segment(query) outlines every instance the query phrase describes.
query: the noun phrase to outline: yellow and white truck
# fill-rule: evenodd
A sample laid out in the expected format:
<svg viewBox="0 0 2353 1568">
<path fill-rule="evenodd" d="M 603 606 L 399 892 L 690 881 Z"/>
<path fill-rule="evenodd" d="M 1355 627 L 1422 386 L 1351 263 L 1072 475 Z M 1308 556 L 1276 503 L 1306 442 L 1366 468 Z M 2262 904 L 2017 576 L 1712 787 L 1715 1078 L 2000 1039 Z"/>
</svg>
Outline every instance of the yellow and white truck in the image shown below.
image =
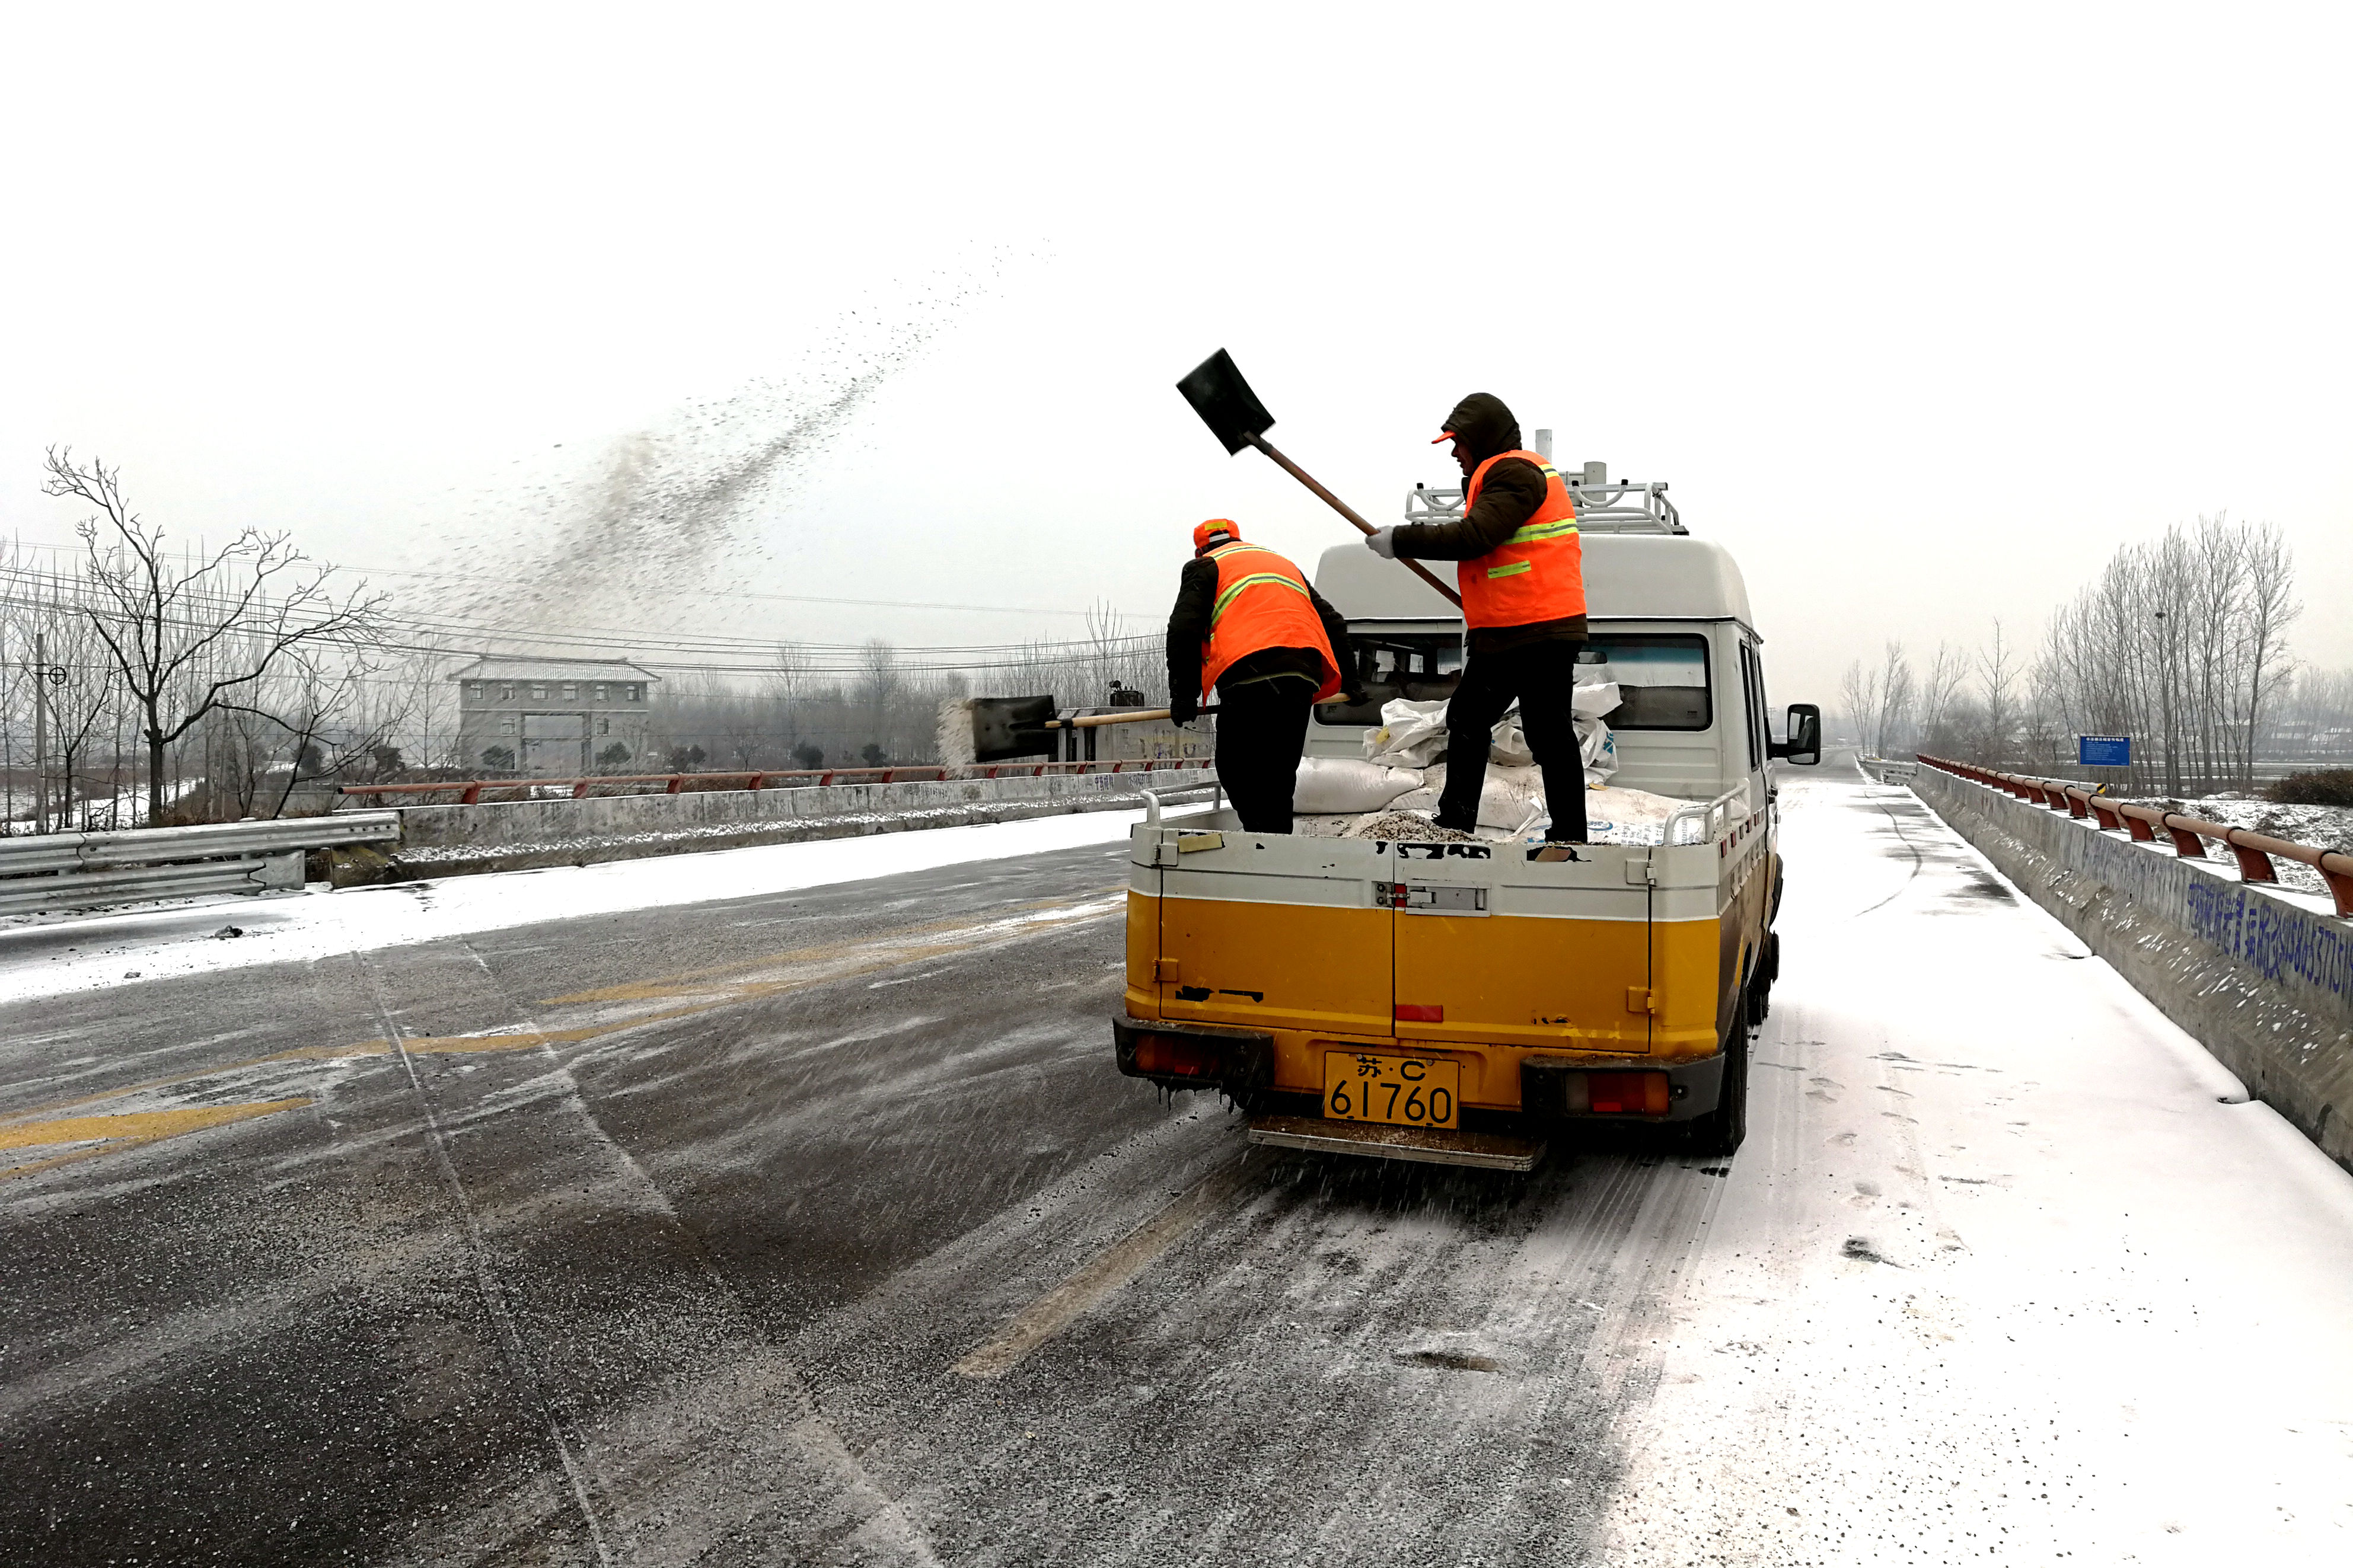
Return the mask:
<svg viewBox="0 0 2353 1568">
<path fill-rule="evenodd" d="M 1748 1039 L 1765 1015 L 1778 958 L 1772 925 L 1783 883 L 1767 761 L 1819 762 L 1820 710 L 1793 704 L 1783 742 L 1770 738 L 1758 634 L 1739 570 L 1723 546 L 1689 535 L 1659 484 L 1616 484 L 1597 463 L 1567 476 L 1577 498 L 1593 650 L 1609 663 L 1624 701 L 1611 715 L 1620 784 L 1683 800 L 1654 844 L 1447 843 L 1244 833 L 1229 809 L 1165 819 L 1155 800 L 1131 838 L 1124 1011 L 1113 1020 L 1119 1070 L 1171 1089 L 1219 1089 L 1248 1113 L 1250 1141 L 1314 1150 L 1525 1171 L 1580 1121 L 1656 1123 L 1693 1152 L 1729 1156 L 1745 1134 Z M 1339 546 L 1322 557 L 1315 584 L 1346 617 L 1366 663 L 1366 706 L 1318 710 L 1308 754 L 1360 757 L 1383 700 L 1445 697 L 1461 668 L 1461 613 L 1425 584 L 1359 546 Z M 1460 493 L 1416 489 L 1408 520 L 1426 522 L 1454 514 Z"/>
</svg>

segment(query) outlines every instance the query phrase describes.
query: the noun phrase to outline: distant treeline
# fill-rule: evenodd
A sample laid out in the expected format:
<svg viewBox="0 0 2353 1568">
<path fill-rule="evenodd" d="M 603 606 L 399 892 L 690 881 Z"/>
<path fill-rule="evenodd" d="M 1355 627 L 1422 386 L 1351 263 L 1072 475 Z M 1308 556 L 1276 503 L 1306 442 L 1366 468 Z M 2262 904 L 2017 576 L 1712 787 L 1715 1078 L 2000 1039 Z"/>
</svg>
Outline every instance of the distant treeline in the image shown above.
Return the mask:
<svg viewBox="0 0 2353 1568">
<path fill-rule="evenodd" d="M 1887 757 L 1921 752 L 2033 773 L 2073 772 L 2077 735 L 2131 735 L 2136 763 L 2122 784 L 2133 792 L 2179 795 L 2253 787 L 2260 774 L 2290 767 L 2353 761 L 2353 671 L 2298 668 L 2285 638 L 2299 615 L 2293 558 L 2277 527 L 2211 518 L 2117 550 L 2100 574 L 2053 613 L 2036 648 L 2022 647 L 1998 622 L 1977 648 L 1942 644 L 1923 661 L 1892 640 L 1875 661 L 1854 660 L 1841 684 L 1841 727 L 1868 752 Z"/>
</svg>

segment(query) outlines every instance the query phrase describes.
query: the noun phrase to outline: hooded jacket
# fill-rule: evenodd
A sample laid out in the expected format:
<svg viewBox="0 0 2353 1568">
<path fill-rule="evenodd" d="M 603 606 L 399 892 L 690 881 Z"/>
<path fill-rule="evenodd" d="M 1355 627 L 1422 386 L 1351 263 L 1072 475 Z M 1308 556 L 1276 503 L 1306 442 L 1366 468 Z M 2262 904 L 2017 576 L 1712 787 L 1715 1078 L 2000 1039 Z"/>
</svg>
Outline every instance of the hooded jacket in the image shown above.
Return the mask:
<svg viewBox="0 0 2353 1568">
<path fill-rule="evenodd" d="M 1494 550 L 1534 515 L 1544 500 L 1546 485 L 1543 472 L 1525 459 L 1513 458 L 1496 463 L 1486 475 L 1476 504 L 1456 521 L 1400 527 L 1394 538 L 1399 558 L 1453 561 L 1473 560 Z M 1524 447 L 1517 419 L 1501 399 L 1482 392 L 1465 397 L 1448 416 L 1443 426 L 1466 447 L 1475 465 L 1501 453 Z M 1581 616 L 1507 627 L 1472 629 L 1470 651 L 1492 651 L 1558 638 L 1583 641 L 1587 635 L 1586 619 Z"/>
</svg>

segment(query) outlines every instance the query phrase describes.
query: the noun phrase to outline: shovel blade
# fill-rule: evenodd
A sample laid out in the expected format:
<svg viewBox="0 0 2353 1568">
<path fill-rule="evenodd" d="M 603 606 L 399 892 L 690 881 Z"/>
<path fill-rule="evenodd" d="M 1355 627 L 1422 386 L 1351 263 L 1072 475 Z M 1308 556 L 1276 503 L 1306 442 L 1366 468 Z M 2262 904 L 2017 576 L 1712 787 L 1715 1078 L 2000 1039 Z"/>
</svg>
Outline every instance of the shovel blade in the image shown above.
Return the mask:
<svg viewBox="0 0 2353 1568">
<path fill-rule="evenodd" d="M 1056 705 L 1052 695 L 1019 698 L 982 698 L 972 700 L 975 762 L 990 763 L 1052 753 L 1058 736 L 1043 727 L 1055 716 Z"/>
<path fill-rule="evenodd" d="M 1262 435 L 1275 421 L 1247 384 L 1229 353 L 1222 348 L 1179 381 L 1176 388 L 1230 455 L 1237 453 L 1255 436 Z"/>
</svg>

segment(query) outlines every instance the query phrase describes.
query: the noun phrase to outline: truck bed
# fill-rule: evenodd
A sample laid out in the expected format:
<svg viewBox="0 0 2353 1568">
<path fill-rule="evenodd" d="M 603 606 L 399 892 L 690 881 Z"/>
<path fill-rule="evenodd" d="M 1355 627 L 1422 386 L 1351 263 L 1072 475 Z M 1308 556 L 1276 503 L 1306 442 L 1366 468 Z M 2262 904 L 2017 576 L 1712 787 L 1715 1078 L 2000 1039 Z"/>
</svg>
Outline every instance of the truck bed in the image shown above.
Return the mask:
<svg viewBox="0 0 2353 1568">
<path fill-rule="evenodd" d="M 1625 1063 L 1666 1067 L 1715 1058 L 1726 1036 L 1744 965 L 1740 921 L 1725 918 L 1757 886 L 1767 860 L 1762 813 L 1748 814 L 1743 790 L 1679 815 L 1669 835 L 1688 841 L 1651 847 L 1396 842 L 1243 833 L 1229 811 L 1139 825 L 1131 837 L 1125 1009 L 1129 1019 L 1240 1031 L 1271 1040 L 1269 1095 L 1321 1095 L 1327 1051 L 1401 1047 L 1461 1062 L 1464 1110 L 1519 1112 L 1528 1062 Z"/>
</svg>

